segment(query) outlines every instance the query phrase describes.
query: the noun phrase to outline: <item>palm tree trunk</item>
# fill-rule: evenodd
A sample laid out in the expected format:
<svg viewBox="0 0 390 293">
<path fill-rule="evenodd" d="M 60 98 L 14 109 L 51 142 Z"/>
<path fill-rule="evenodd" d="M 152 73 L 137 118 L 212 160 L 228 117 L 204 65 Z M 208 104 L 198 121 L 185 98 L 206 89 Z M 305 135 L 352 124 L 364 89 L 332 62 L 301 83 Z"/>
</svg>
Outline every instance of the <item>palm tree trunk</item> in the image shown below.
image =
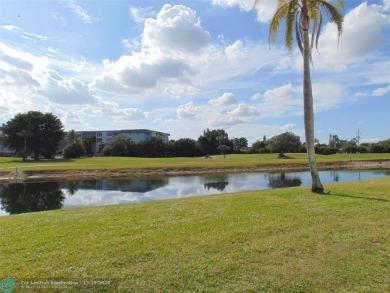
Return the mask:
<svg viewBox="0 0 390 293">
<path fill-rule="evenodd" d="M 312 186 L 311 191 L 317 193 L 323 193 L 324 189 L 321 183 L 318 172 L 316 164 L 316 160 L 314 144 L 315 140 L 314 133 L 314 121 L 313 98 L 311 80 L 310 72 L 311 52 L 311 46 L 310 46 L 308 30 L 304 30 L 303 33 L 303 51 L 304 75 L 303 79 L 304 117 L 304 121 L 306 142 L 308 159 L 312 180 Z"/>
</svg>

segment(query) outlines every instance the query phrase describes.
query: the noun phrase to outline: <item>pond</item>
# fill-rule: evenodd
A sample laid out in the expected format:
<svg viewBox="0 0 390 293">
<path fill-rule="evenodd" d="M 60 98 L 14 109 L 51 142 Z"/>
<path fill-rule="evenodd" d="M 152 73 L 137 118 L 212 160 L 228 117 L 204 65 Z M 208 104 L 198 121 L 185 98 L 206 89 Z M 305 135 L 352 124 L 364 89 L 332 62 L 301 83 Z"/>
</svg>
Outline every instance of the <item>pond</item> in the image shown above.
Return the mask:
<svg viewBox="0 0 390 293">
<path fill-rule="evenodd" d="M 189 176 L 173 176 L 136 178 L 71 181 L 38 182 L 30 183 L 9 183 L 0 185 L 0 216 L 65 208 L 109 205 L 158 200 L 225 193 L 297 186 L 311 186 L 311 180 L 309 172 L 272 173 L 257 172 L 252 173 L 214 174 L 208 174 Z M 323 184 L 341 181 L 348 181 L 390 176 L 390 170 L 372 171 L 321 171 L 320 176 Z"/>
</svg>

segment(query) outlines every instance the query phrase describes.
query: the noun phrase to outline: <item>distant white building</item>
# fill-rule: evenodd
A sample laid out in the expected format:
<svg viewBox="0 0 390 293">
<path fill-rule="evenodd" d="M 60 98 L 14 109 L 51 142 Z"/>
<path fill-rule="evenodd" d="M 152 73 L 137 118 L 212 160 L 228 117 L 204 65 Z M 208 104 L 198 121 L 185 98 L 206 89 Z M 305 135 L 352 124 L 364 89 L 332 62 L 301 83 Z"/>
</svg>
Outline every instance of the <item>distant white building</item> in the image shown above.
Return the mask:
<svg viewBox="0 0 390 293">
<path fill-rule="evenodd" d="M 112 141 L 114 137 L 121 136 L 125 136 L 129 137 L 132 141 L 136 143 L 142 141 L 149 141 L 153 137 L 160 136 L 166 144 L 169 140 L 169 136 L 170 134 L 162 132 L 152 130 L 144 129 L 129 129 L 127 130 L 114 130 L 92 131 L 76 131 L 76 132 L 80 139 L 86 138 L 90 138 L 94 139 L 92 146 L 93 151 L 96 153 L 97 147 L 100 143 L 106 143 Z"/>
</svg>

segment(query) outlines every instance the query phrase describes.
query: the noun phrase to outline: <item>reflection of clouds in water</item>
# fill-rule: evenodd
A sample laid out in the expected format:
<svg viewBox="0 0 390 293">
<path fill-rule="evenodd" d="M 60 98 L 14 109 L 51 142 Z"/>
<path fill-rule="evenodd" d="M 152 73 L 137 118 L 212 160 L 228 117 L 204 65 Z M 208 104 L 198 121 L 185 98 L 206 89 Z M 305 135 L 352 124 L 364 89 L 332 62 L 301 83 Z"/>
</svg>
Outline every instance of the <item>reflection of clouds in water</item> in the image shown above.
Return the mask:
<svg viewBox="0 0 390 293">
<path fill-rule="evenodd" d="M 71 196 L 67 196 L 64 202 L 64 207 L 87 206 L 94 206 L 105 205 L 120 204 L 134 202 L 142 201 L 142 194 L 129 192 L 97 190 L 89 190 L 79 189 L 75 194 Z"/>
<path fill-rule="evenodd" d="M 69 194 L 66 185 L 60 188 L 65 196 L 64 207 L 73 207 L 98 206 L 129 203 L 187 197 L 226 193 L 231 193 L 252 190 L 270 189 L 269 183 L 281 177 L 287 179 L 302 180 L 301 186 L 310 186 L 311 182 L 310 172 L 293 172 L 284 174 L 278 173 L 247 173 L 219 174 L 192 176 L 180 176 L 166 177 L 159 179 L 131 179 L 95 181 L 79 181 L 73 195 Z M 390 171 L 320 171 L 320 177 L 323 184 L 331 183 L 337 181 L 349 181 L 379 177 L 390 176 Z M 8 212 L 1 210 L 1 200 L 0 202 L 0 216 L 8 215 Z"/>
<path fill-rule="evenodd" d="M 268 181 L 268 178 L 265 173 L 246 173 L 244 174 L 232 174 L 228 176 L 228 180 L 229 184 L 224 190 L 224 192 L 232 192 L 245 191 L 257 189 L 268 189 L 267 185 Z"/>
</svg>

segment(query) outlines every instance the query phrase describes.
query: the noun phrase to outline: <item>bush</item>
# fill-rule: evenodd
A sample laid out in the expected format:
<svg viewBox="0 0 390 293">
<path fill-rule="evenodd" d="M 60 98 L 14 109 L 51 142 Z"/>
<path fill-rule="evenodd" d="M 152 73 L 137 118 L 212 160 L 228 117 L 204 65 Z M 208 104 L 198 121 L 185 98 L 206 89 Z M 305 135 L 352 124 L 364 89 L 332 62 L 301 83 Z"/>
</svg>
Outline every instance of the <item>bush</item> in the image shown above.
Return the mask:
<svg viewBox="0 0 390 293">
<path fill-rule="evenodd" d="M 63 153 L 63 157 L 66 158 L 77 158 L 81 157 L 85 155 L 85 151 L 83 147 L 80 143 L 75 143 L 68 145 L 64 148 Z"/>
<path fill-rule="evenodd" d="M 327 155 L 335 154 L 339 151 L 338 150 L 337 148 L 333 148 L 326 146 L 321 145 L 317 145 L 316 147 L 315 145 L 315 152 L 316 154 Z"/>
</svg>

